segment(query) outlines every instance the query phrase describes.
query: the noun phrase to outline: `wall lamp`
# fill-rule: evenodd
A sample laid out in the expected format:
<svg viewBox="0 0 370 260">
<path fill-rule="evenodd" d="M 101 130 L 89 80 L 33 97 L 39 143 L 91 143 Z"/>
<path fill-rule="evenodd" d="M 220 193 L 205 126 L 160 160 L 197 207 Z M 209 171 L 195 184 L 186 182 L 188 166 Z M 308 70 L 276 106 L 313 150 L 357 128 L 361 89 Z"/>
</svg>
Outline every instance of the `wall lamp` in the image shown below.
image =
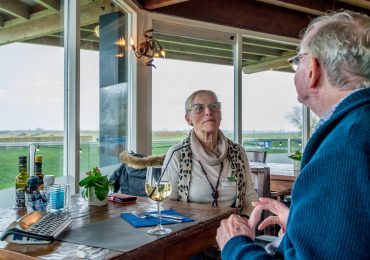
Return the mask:
<svg viewBox="0 0 370 260">
<path fill-rule="evenodd" d="M 147 66 L 153 66 L 155 69 L 156 67 L 153 63 L 153 59 L 158 57 L 162 57 L 165 58 L 165 51 L 157 40 L 154 39 L 152 35 L 148 35 L 153 32 L 153 29 L 150 29 L 144 32 L 144 42 L 140 43 L 137 47 L 135 44 L 132 38 L 131 37 L 130 44 L 134 53 L 137 58 L 140 58 L 144 56 L 148 58 L 148 60 L 146 63 Z"/>
</svg>

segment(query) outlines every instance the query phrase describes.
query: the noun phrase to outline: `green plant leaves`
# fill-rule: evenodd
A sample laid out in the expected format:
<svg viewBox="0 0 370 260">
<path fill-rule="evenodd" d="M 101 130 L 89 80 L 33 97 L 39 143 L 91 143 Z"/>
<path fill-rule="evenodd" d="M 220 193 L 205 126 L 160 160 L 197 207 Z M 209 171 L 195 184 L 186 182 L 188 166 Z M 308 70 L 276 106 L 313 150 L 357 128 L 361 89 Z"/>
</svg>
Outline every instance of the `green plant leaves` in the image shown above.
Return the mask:
<svg viewBox="0 0 370 260">
<path fill-rule="evenodd" d="M 104 200 L 109 192 L 109 188 L 111 184 L 108 178 L 105 174 L 105 176 L 101 175 L 101 173 L 98 167 L 95 167 L 90 171 L 86 173 L 88 177 L 86 177 L 79 182 L 79 186 L 84 187 L 81 193 L 82 195 L 85 199 L 89 197 L 89 187 L 94 187 L 96 196 L 100 200 Z"/>
<path fill-rule="evenodd" d="M 98 187 L 100 186 L 95 186 L 95 193 L 98 199 L 102 201 L 103 200 L 105 199 L 109 191 L 109 188 L 107 187 L 102 186 Z"/>
<path fill-rule="evenodd" d="M 303 154 L 301 151 L 297 150 L 296 152 L 295 150 L 295 153 L 289 156 L 288 157 L 292 159 L 297 161 L 301 161 Z"/>
<path fill-rule="evenodd" d="M 79 186 L 88 186 L 88 185 L 93 179 L 94 178 L 90 175 L 91 176 L 88 176 L 80 181 L 79 184 Z"/>
</svg>

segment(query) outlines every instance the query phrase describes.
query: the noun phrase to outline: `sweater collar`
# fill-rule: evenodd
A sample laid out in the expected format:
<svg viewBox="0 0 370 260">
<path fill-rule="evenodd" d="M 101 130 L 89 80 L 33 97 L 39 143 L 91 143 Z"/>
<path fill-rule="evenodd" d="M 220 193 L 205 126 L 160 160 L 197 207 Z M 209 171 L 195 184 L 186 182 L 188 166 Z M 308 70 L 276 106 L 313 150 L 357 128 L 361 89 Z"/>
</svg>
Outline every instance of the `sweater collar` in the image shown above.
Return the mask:
<svg viewBox="0 0 370 260">
<path fill-rule="evenodd" d="M 191 149 L 193 154 L 193 158 L 211 166 L 218 165 L 225 159 L 227 154 L 228 146 L 226 138 L 223 133 L 219 130 L 217 145 L 217 147 L 214 151 L 210 152 L 205 150 L 203 146 L 198 139 L 195 134 L 194 131 L 191 132 L 190 137 L 190 141 Z"/>
<path fill-rule="evenodd" d="M 304 154 L 302 160 L 301 168 L 303 169 L 313 155 L 314 151 L 316 151 L 317 147 L 325 138 L 332 130 L 335 125 L 341 120 L 349 113 L 355 109 L 370 103 L 370 88 L 363 88 L 359 90 L 354 92 L 353 92 L 338 104 L 333 113 L 328 120 L 323 123 L 321 127 L 316 130 L 311 137 L 305 149 Z"/>
</svg>

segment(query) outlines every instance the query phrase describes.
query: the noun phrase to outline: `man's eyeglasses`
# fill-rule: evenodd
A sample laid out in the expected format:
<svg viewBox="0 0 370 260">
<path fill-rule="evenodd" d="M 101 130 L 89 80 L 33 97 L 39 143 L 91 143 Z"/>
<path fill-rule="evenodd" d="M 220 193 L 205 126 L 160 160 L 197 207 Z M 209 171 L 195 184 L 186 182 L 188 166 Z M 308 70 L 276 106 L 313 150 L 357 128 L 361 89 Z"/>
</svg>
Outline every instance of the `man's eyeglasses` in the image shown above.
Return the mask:
<svg viewBox="0 0 370 260">
<path fill-rule="evenodd" d="M 204 112 L 205 107 L 207 107 L 213 112 L 219 111 L 221 108 L 221 103 L 219 102 L 214 102 L 216 103 L 208 104 L 194 104 L 192 105 L 192 109 L 195 113 L 199 114 Z"/>
<path fill-rule="evenodd" d="M 300 61 L 303 56 L 309 54 L 307 53 L 301 53 L 303 54 L 299 54 L 288 59 L 288 61 L 290 64 L 293 70 L 296 71 L 300 62 Z"/>
</svg>

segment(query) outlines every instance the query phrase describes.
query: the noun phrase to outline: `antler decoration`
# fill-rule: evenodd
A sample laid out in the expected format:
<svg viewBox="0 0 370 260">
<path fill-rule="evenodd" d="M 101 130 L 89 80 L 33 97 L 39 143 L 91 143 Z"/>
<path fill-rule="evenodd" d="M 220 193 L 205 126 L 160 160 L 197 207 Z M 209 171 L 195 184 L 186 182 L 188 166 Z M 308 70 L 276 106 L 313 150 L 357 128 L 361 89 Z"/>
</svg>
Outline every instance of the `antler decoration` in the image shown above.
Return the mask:
<svg viewBox="0 0 370 260">
<path fill-rule="evenodd" d="M 148 35 L 150 34 L 155 30 L 151 29 L 150 29 L 144 32 L 145 41 L 141 43 L 136 47 L 135 46 L 133 41 L 131 38 L 131 46 L 137 58 L 142 58 L 140 57 L 144 56 L 148 58 L 148 60 L 146 63 L 147 66 L 151 66 L 155 68 L 157 67 L 153 64 L 154 58 L 155 57 L 165 57 L 165 52 L 164 50 L 158 41 L 154 39 L 152 35 Z"/>
</svg>

